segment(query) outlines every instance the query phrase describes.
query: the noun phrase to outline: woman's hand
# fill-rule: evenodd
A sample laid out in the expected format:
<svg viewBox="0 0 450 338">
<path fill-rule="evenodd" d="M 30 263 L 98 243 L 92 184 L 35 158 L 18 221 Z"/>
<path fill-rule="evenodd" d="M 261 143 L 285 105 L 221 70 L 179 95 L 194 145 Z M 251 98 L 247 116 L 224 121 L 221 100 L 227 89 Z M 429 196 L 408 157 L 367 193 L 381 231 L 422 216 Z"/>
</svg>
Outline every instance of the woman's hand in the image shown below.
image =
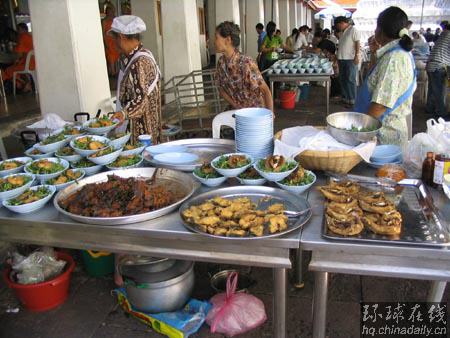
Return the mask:
<svg viewBox="0 0 450 338">
<path fill-rule="evenodd" d="M 113 120 L 116 119 L 120 121 L 119 125 L 120 125 L 124 122 L 125 118 L 125 116 L 123 112 L 121 111 L 117 111 L 119 112 L 115 112 L 112 117 Z"/>
</svg>

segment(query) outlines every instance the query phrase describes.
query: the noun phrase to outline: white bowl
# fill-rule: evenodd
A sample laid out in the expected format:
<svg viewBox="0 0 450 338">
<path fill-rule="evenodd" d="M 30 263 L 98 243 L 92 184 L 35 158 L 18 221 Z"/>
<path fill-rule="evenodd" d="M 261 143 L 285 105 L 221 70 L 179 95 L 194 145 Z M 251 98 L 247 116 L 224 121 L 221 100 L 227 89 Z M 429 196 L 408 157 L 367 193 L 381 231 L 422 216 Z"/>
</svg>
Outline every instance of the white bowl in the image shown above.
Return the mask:
<svg viewBox="0 0 450 338">
<path fill-rule="evenodd" d="M 279 68 L 275 69 L 274 70 L 275 75 L 276 74 L 280 74 L 281 73 L 281 69 Z"/>
<path fill-rule="evenodd" d="M 267 72 L 267 74 L 270 74 L 268 75 L 273 74 L 274 70 L 273 69 L 269 69 Z"/>
<path fill-rule="evenodd" d="M 314 72 L 314 68 L 308 68 L 307 67 L 306 72 L 310 74 Z"/>
<path fill-rule="evenodd" d="M 8 204 L 11 199 L 5 200 L 2 202 L 3 206 L 11 211 L 22 214 L 25 213 L 29 213 L 37 210 L 41 208 L 51 199 L 57 189 L 53 186 L 45 185 L 38 185 L 30 188 L 32 190 L 36 190 L 43 186 L 47 187 L 50 191 L 50 194 L 43 198 L 37 201 L 30 203 L 22 205 L 14 206 Z"/>
<path fill-rule="evenodd" d="M 57 184 L 57 185 L 49 183 L 46 181 L 42 183 L 47 184 L 55 187 L 57 192 L 58 191 L 63 190 L 63 189 L 72 184 L 77 182 L 77 181 L 82 179 L 85 175 L 85 171 L 82 169 L 71 169 L 76 172 L 81 172 L 81 175 L 78 179 L 74 180 L 61 184 Z"/>
<path fill-rule="evenodd" d="M 143 157 L 139 155 L 140 159 L 141 160 L 137 163 L 133 165 L 124 167 L 114 167 L 110 165 L 105 166 L 110 170 L 120 170 L 125 169 L 136 168 L 141 166 L 143 162 Z"/>
<path fill-rule="evenodd" d="M 167 153 L 174 153 L 172 152 L 183 153 L 188 152 L 189 149 L 185 146 L 181 145 L 170 145 L 160 144 L 158 145 L 150 146 L 145 148 L 145 150 L 153 156 L 160 154 Z"/>
<path fill-rule="evenodd" d="M 63 159 L 61 159 L 54 157 L 53 157 L 45 159 L 51 162 L 58 163 L 58 162 L 62 164 L 63 166 L 65 168 L 57 172 L 49 174 L 36 174 L 31 172 L 28 168 L 32 163 L 37 162 L 42 160 L 44 159 L 35 160 L 30 163 L 27 163 L 27 164 L 24 169 L 25 172 L 33 175 L 42 182 L 58 176 L 69 167 L 69 162 Z"/>
<path fill-rule="evenodd" d="M 24 152 L 25 155 L 32 158 L 33 159 L 40 159 L 50 157 L 52 157 L 53 153 L 53 152 L 46 153 L 40 154 L 31 154 L 31 152 L 35 149 L 34 146 L 28 149 Z"/>
<path fill-rule="evenodd" d="M 298 69 L 294 68 L 292 69 L 290 69 L 290 71 L 292 74 L 296 74 L 298 71 Z"/>
<path fill-rule="evenodd" d="M 85 121 L 83 124 L 83 129 L 84 129 L 88 132 L 97 135 L 102 135 L 107 133 L 114 129 L 118 124 L 120 122 L 116 122 L 114 123 L 110 126 L 98 128 L 93 128 L 88 126 L 93 122 L 97 121 L 97 119 L 90 119 L 92 120 Z"/>
<path fill-rule="evenodd" d="M 200 182 L 205 185 L 211 187 L 216 187 L 220 185 L 226 181 L 227 179 L 228 178 L 224 176 L 215 178 L 208 178 L 208 179 L 200 177 L 194 172 L 193 171 L 193 176 Z"/>
<path fill-rule="evenodd" d="M 122 156 L 137 155 L 142 153 L 142 152 L 146 147 L 146 145 L 144 143 L 143 145 L 137 148 L 129 150 L 123 150 L 120 155 Z"/>
<path fill-rule="evenodd" d="M 55 155 L 58 158 L 63 159 L 69 162 L 76 162 L 82 159 L 82 156 L 78 154 L 70 155 L 58 155 L 56 152 Z"/>
<path fill-rule="evenodd" d="M 111 153 L 107 154 L 103 156 L 97 157 L 92 157 L 92 155 L 88 156 L 87 159 L 94 163 L 98 165 L 106 165 L 116 160 L 120 155 L 122 151 L 122 148 L 115 150 Z"/>
<path fill-rule="evenodd" d="M 49 153 L 57 151 L 59 148 L 63 147 L 69 143 L 70 142 L 70 138 L 66 136 L 63 140 L 56 142 L 48 144 L 44 144 L 42 143 L 43 141 L 40 142 L 35 144 L 34 147 L 39 150 L 43 153 Z M 57 133 L 52 133 L 51 136 L 56 134 Z"/>
<path fill-rule="evenodd" d="M 76 163 L 71 163 L 71 168 L 76 169 L 81 169 L 85 172 L 85 176 L 90 176 L 96 174 L 102 170 L 103 166 L 104 165 L 95 165 L 90 167 L 86 167 L 78 168 L 74 166 L 75 164 Z"/>
<path fill-rule="evenodd" d="M 294 186 L 288 185 L 281 183 L 282 180 L 276 183 L 279 187 L 295 194 L 301 194 L 305 192 L 316 182 L 317 178 L 315 174 L 311 171 L 307 170 L 305 170 L 305 172 L 313 176 L 313 182 L 309 184 L 305 185 Z"/>
<path fill-rule="evenodd" d="M 131 136 L 131 133 L 128 133 L 123 136 L 114 140 L 110 139 L 110 143 L 109 144 L 115 148 L 113 149 L 116 149 L 123 148 L 123 147 L 129 140 Z"/>
<path fill-rule="evenodd" d="M 217 172 L 226 177 L 235 177 L 239 175 L 248 169 L 254 162 L 254 161 L 253 157 L 247 154 L 243 153 L 231 153 L 227 154 L 219 155 L 211 161 L 211 165 Z M 234 155 L 242 155 L 246 157 L 246 158 L 250 160 L 249 164 L 246 165 L 238 168 L 230 169 L 224 169 L 216 167 L 215 162 L 219 160 L 222 156 L 228 157 Z"/>
<path fill-rule="evenodd" d="M 280 181 L 289 176 L 292 172 L 296 170 L 299 164 L 292 159 L 287 159 L 287 161 L 296 163 L 295 167 L 293 169 L 283 172 L 266 172 L 258 168 L 258 164 L 259 160 L 256 161 L 253 166 L 258 173 L 269 181 L 275 182 Z"/>
<path fill-rule="evenodd" d="M 321 73 L 322 71 L 322 69 L 320 68 L 315 68 L 315 72 L 317 73 Z"/>
<path fill-rule="evenodd" d="M 10 161 L 19 161 L 24 163 L 24 164 L 16 168 L 7 170 L 0 170 L 0 177 L 2 177 L 13 174 L 21 172 L 26 164 L 31 161 L 32 161 L 32 158 L 28 157 L 15 157 L 17 158 L 13 158 L 2 161 L 0 161 L 0 164 Z"/>
<path fill-rule="evenodd" d="M 103 136 L 93 135 L 84 135 L 75 138 L 70 141 L 70 146 L 79 154 L 84 157 L 86 157 L 102 149 L 106 148 L 109 144 L 110 143 L 109 139 Z M 83 137 L 90 137 L 94 140 L 104 143 L 106 146 L 100 149 L 94 150 L 86 150 L 75 147 L 75 141 L 80 138 L 82 138 Z"/>
<path fill-rule="evenodd" d="M 12 174 L 4 177 L 5 180 L 9 177 L 22 176 L 27 176 L 31 178 L 31 180 L 27 183 L 20 187 L 10 190 L 2 192 L 0 192 L 0 201 L 10 199 L 21 194 L 31 186 L 32 186 L 35 180 L 35 179 L 34 175 L 30 174 L 22 173 L 18 173 L 16 174 Z"/>
<path fill-rule="evenodd" d="M 77 126 L 71 124 L 67 124 L 66 126 L 70 126 L 71 128 L 76 129 L 80 131 L 80 134 L 70 135 L 65 135 L 69 140 L 69 141 L 74 138 L 79 136 L 83 135 L 82 127 L 77 125 Z M 58 129 L 53 133 L 56 134 L 64 132 L 65 128 L 64 127 L 59 129 Z"/>
<path fill-rule="evenodd" d="M 247 185 L 258 186 L 263 185 L 268 181 L 264 178 L 252 179 L 245 179 L 238 177 L 237 178 L 242 185 Z"/>
</svg>

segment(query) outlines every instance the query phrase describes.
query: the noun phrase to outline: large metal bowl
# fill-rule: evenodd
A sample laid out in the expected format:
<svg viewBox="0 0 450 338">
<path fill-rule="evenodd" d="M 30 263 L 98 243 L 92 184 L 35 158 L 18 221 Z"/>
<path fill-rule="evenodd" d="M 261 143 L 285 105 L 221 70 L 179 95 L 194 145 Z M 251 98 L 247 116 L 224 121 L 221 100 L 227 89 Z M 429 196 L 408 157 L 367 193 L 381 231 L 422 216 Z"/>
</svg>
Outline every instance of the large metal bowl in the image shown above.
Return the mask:
<svg viewBox="0 0 450 338">
<path fill-rule="evenodd" d="M 355 112 L 337 112 L 327 116 L 327 128 L 330 134 L 337 140 L 342 143 L 353 146 L 356 146 L 362 143 L 371 141 L 376 137 L 378 132 L 382 125 L 380 121 L 369 115 Z M 372 131 L 365 132 L 359 131 L 351 131 L 352 126 L 359 128 L 369 128 L 374 130 Z"/>
</svg>

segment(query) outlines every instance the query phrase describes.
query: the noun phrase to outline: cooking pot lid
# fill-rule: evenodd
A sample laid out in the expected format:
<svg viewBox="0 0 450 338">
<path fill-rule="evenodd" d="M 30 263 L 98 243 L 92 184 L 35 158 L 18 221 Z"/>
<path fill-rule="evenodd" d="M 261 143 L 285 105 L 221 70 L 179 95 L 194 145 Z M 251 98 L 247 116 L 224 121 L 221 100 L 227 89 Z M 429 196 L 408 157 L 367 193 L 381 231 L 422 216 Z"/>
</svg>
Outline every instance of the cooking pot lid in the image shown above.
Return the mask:
<svg viewBox="0 0 450 338">
<path fill-rule="evenodd" d="M 194 262 L 189 261 L 185 261 L 177 260 L 171 267 L 166 270 L 158 272 L 149 272 L 136 268 L 132 266 L 128 266 L 127 269 L 122 269 L 122 274 L 138 283 L 155 283 L 168 281 L 175 278 L 180 276 L 187 272 L 190 268 Z"/>
<path fill-rule="evenodd" d="M 167 258 L 160 258 L 147 256 L 137 255 L 125 255 L 121 257 L 119 261 L 119 265 L 135 265 L 154 264 L 160 263 L 170 260 Z"/>
</svg>

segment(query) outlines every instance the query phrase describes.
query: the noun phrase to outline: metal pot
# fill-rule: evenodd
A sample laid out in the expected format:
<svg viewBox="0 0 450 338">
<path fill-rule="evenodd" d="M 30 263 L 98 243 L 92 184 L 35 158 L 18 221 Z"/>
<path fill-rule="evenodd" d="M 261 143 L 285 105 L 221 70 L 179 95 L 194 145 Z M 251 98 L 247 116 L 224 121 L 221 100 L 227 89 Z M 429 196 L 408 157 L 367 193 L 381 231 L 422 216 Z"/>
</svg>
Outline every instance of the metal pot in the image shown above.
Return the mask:
<svg viewBox="0 0 450 338">
<path fill-rule="evenodd" d="M 223 270 L 211 276 L 210 282 L 211 286 L 217 293 L 221 293 L 226 292 L 226 286 L 228 275 L 234 272 L 238 272 L 238 281 L 237 285 L 236 292 L 247 292 L 248 288 L 249 288 L 256 284 L 256 281 L 247 274 L 240 272 L 236 270 Z"/>
<path fill-rule="evenodd" d="M 176 260 L 165 258 L 158 258 L 145 256 L 135 255 L 127 255 L 121 257 L 118 264 L 120 273 L 125 276 L 130 275 L 132 276 L 137 274 L 140 272 L 161 272 L 167 270 L 173 266 L 176 262 Z"/>
<path fill-rule="evenodd" d="M 194 285 L 194 263 L 185 261 L 177 261 L 172 267 L 162 272 L 154 273 L 141 273 L 137 276 L 139 280 L 134 279 L 132 276 L 125 276 L 126 291 L 130 302 L 136 309 L 150 313 L 155 313 L 170 312 L 181 309 L 190 298 Z"/>
</svg>

